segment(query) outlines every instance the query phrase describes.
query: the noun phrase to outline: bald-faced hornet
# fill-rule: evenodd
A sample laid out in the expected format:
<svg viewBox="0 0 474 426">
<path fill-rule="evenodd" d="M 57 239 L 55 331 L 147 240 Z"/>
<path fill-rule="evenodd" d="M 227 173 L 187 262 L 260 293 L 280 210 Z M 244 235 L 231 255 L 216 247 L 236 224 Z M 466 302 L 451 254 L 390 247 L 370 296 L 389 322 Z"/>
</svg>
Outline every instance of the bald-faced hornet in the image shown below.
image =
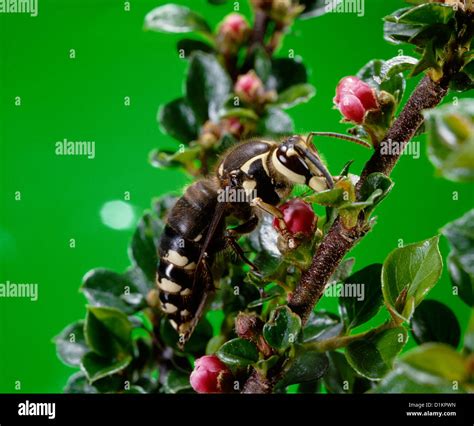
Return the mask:
<svg viewBox="0 0 474 426">
<path fill-rule="evenodd" d="M 254 267 L 237 243 L 238 236 L 252 231 L 258 224 L 261 210 L 282 220 L 282 213 L 276 206 L 288 197 L 295 184 L 303 184 L 318 192 L 333 187 L 334 179 L 323 164 L 312 140 L 315 135 L 336 137 L 367 146 L 365 142 L 345 135 L 312 132 L 306 137 L 295 135 L 278 142 L 270 140 L 257 139 L 241 143 L 230 149 L 219 163 L 215 174 L 190 185 L 168 214 L 167 221 L 159 246 L 159 263 L 157 273 L 157 284 L 160 295 L 161 308 L 180 337 L 179 343 L 182 347 L 191 335 L 202 314 L 208 295 L 214 288 L 212 270 L 215 254 L 228 245 L 247 263 Z M 226 219 L 232 217 L 240 221 L 240 225 L 230 229 L 226 229 Z M 222 197 L 222 193 L 229 194 L 236 192 L 245 194 L 243 202 L 241 198 Z"/>
</svg>

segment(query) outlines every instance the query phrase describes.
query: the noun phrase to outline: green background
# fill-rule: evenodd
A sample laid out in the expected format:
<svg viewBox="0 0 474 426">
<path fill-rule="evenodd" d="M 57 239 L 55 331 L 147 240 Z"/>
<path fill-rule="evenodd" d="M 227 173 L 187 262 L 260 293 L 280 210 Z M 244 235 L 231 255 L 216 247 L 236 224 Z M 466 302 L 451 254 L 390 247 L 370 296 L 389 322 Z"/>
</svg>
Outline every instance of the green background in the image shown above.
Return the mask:
<svg viewBox="0 0 474 426">
<path fill-rule="evenodd" d="M 39 0 L 39 16 L 35 18 L 23 15 L 0 15 L 0 281 L 39 283 L 39 299 L 36 303 L 23 299 L 0 299 L 0 392 L 60 392 L 72 370 L 59 362 L 51 339 L 67 324 L 84 316 L 85 300 L 78 290 L 82 277 L 89 269 L 100 266 L 122 271 L 128 266 L 127 245 L 134 227 L 121 230 L 112 229 L 103 223 L 100 212 L 106 202 L 123 199 L 127 190 L 132 195 L 129 203 L 138 217 L 154 196 L 183 187 L 188 179 L 178 172 L 153 169 L 146 158 L 153 147 L 174 147 L 174 142 L 159 131 L 156 121 L 158 105 L 180 96 L 187 62 L 179 58 L 174 47 L 180 36 L 143 32 L 143 18 L 149 10 L 167 2 L 158 0 L 131 0 L 131 11 L 124 11 L 124 1 L 118 0 Z M 382 17 L 405 5 L 401 0 L 365 0 L 365 16 L 358 17 L 354 14 L 330 14 L 317 19 L 297 22 L 278 54 L 284 57 L 291 48 L 311 69 L 310 81 L 317 87 L 317 96 L 309 103 L 290 110 L 298 132 L 319 131 L 345 131 L 346 125 L 339 124 L 340 114 L 331 108 L 335 87 L 341 77 L 352 74 L 372 58 L 387 59 L 398 54 L 398 46 L 389 45 L 382 38 Z M 424 138 L 416 138 L 422 142 L 421 159 L 404 156 L 393 174 L 396 185 L 391 195 L 377 211 L 380 219 L 375 229 L 352 253 L 357 257 L 356 269 L 373 262 L 380 262 L 402 239 L 406 244 L 433 236 L 443 224 L 460 216 L 472 206 L 473 197 L 472 186 L 453 183 L 434 177 L 434 170 L 426 158 Z M 348 159 L 356 159 L 353 171 L 359 170 L 369 152 L 341 141 L 324 139 L 318 143 L 332 171 L 337 173 Z M 55 156 L 55 142 L 65 139 L 96 141 L 96 158 Z M 443 277 L 431 295 L 454 309 L 464 329 L 469 309 L 452 295 L 448 277 L 444 270 Z M 200 12 L 214 25 L 231 10 L 231 6 L 210 6 L 203 0 L 178 1 Z M 324 300 L 320 306 L 335 309 L 336 300 Z M 441 240 L 443 255 L 447 253 L 447 241 Z M 76 50 L 76 59 L 69 59 L 70 48 Z M 242 0 L 242 12 L 248 13 L 247 2 Z M 77 240 L 75 249 L 68 246 L 71 238 Z M 130 96 L 131 106 L 124 106 L 125 96 Z M 15 191 L 21 191 L 21 201 L 15 201 Z M 16 96 L 21 96 L 21 106 L 15 106 Z M 458 191 L 459 200 L 453 201 L 453 191 Z M 21 382 L 21 390 L 15 388 L 16 380 Z M 417 82 L 410 81 L 408 91 Z"/>
</svg>

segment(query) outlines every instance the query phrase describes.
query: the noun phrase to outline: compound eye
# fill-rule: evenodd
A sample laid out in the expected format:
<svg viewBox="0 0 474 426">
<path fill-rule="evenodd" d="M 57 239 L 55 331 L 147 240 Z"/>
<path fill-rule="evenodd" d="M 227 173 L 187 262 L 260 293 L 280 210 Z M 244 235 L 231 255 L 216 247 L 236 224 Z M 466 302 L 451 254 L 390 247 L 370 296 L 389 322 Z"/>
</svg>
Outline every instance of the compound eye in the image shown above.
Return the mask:
<svg viewBox="0 0 474 426">
<path fill-rule="evenodd" d="M 276 155 L 279 162 L 285 167 L 295 173 L 309 179 L 311 177 L 311 173 L 307 165 L 292 146 L 282 145 L 277 150 Z"/>
</svg>

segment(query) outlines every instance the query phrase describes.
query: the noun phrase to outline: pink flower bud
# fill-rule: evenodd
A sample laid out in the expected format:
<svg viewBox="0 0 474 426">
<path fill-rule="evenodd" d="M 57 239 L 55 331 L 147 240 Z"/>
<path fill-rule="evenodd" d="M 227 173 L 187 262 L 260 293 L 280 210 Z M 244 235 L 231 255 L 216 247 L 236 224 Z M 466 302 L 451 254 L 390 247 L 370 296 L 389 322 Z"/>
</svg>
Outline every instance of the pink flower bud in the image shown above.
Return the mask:
<svg viewBox="0 0 474 426">
<path fill-rule="evenodd" d="M 348 120 L 358 124 L 362 124 L 365 114 L 366 110 L 360 100 L 355 96 L 350 94 L 346 94 L 341 97 L 341 100 L 338 106 L 340 111 L 344 117 Z"/>
<path fill-rule="evenodd" d="M 251 103 L 256 101 L 264 95 L 264 90 L 263 83 L 254 71 L 249 71 L 247 74 L 241 75 L 238 77 L 234 87 L 235 94 L 244 101 Z"/>
<path fill-rule="evenodd" d="M 250 29 L 249 25 L 244 17 L 237 13 L 233 13 L 225 17 L 225 18 L 220 25 L 218 30 L 217 39 L 219 48 L 223 53 L 227 54 L 231 53 L 235 54 L 240 46 L 246 41 L 250 33 Z"/>
<path fill-rule="evenodd" d="M 207 355 L 197 359 L 196 358 L 194 369 L 190 376 L 190 383 L 193 389 L 199 393 L 224 393 L 225 385 L 232 377 L 231 372 L 225 364 L 215 355 Z"/>
<path fill-rule="evenodd" d="M 369 85 L 356 77 L 350 76 L 342 79 L 339 83 L 336 89 L 336 95 L 334 99 L 334 103 L 346 119 L 361 125 L 367 111 L 379 108 L 377 99 L 374 91 Z"/>
<path fill-rule="evenodd" d="M 291 199 L 278 208 L 283 212 L 284 220 L 286 227 L 291 234 L 302 234 L 308 237 L 313 235 L 317 222 L 317 218 L 311 206 L 307 203 L 299 199 Z M 275 218 L 273 222 L 273 225 L 276 230 L 281 231 L 283 227 L 279 219 Z"/>
</svg>

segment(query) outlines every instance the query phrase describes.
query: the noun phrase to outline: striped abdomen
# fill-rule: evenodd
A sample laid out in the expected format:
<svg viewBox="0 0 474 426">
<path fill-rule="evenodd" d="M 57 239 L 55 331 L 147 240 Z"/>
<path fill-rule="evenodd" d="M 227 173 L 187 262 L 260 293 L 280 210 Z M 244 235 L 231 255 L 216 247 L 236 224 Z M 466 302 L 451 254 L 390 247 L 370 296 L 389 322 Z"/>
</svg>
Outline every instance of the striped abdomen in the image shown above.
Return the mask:
<svg viewBox="0 0 474 426">
<path fill-rule="evenodd" d="M 206 290 L 212 283 L 212 278 L 208 275 L 201 275 L 195 279 L 196 268 L 203 244 L 206 238 L 207 231 L 217 204 L 217 186 L 214 180 L 207 179 L 195 183 L 188 187 L 184 194 L 176 203 L 169 213 L 159 248 L 159 264 L 157 274 L 157 283 L 160 295 L 161 309 L 167 314 L 171 324 L 180 334 L 181 342 L 185 342 L 192 332 L 200 316 L 199 308 L 206 296 Z M 212 253 L 208 253 L 207 263 L 210 267 L 212 260 Z"/>
</svg>

